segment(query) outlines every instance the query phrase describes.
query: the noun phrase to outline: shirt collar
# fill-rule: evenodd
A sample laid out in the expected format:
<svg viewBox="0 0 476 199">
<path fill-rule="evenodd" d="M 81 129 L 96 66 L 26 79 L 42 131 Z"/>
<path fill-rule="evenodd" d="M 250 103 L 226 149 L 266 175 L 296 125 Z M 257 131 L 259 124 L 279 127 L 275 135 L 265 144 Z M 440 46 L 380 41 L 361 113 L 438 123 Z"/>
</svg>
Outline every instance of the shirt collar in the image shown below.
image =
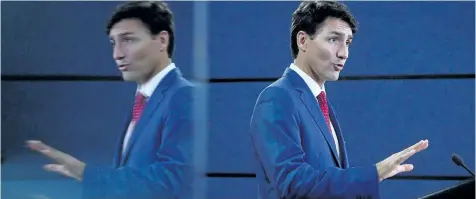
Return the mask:
<svg viewBox="0 0 476 199">
<path fill-rule="evenodd" d="M 313 80 L 310 76 L 303 71 L 296 65 L 293 63 L 292 62 L 289 68 L 296 72 L 305 82 L 306 84 L 310 89 L 314 96 L 315 97 L 317 97 L 322 91 L 326 92 L 325 90 L 325 86 L 323 85 L 322 89 L 317 82 Z"/>
<path fill-rule="evenodd" d="M 140 93 L 146 97 L 146 98 L 150 98 L 152 95 L 154 91 L 164 77 L 172 70 L 176 68 L 175 64 L 172 62 L 167 66 L 164 69 L 158 73 L 148 81 L 144 84 L 140 85 L 138 85 L 137 91 L 142 92 Z"/>
</svg>

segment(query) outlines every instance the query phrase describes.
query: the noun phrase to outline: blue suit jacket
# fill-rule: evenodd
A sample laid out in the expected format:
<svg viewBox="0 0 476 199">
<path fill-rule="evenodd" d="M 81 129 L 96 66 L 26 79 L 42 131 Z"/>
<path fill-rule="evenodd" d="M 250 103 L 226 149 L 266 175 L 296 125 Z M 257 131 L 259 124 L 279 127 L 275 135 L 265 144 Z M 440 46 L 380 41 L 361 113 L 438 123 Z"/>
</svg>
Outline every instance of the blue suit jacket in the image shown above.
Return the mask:
<svg viewBox="0 0 476 199">
<path fill-rule="evenodd" d="M 379 198 L 379 184 L 377 171 L 375 165 L 349 168 L 344 140 L 335 113 L 330 106 L 330 117 L 335 129 L 340 145 L 340 159 L 337 158 L 336 148 L 330 131 L 326 124 L 324 117 L 317 101 L 303 79 L 289 67 L 281 78 L 266 88 L 260 93 L 253 112 L 250 129 L 251 138 L 257 158 L 257 177 L 259 184 L 259 193 L 261 198 L 266 199 L 289 198 L 374 198 Z"/>
<path fill-rule="evenodd" d="M 168 73 L 160 83 L 148 101 L 140 118 L 130 138 L 129 145 L 122 156 L 122 148 L 125 132 L 120 136 L 112 167 L 99 167 L 87 165 L 83 175 L 83 198 L 128 198 L 132 199 L 165 198 L 173 198 L 190 191 L 191 173 L 191 165 L 193 137 L 192 111 L 193 105 L 193 85 L 183 78 L 181 71 L 177 68 Z"/>
</svg>

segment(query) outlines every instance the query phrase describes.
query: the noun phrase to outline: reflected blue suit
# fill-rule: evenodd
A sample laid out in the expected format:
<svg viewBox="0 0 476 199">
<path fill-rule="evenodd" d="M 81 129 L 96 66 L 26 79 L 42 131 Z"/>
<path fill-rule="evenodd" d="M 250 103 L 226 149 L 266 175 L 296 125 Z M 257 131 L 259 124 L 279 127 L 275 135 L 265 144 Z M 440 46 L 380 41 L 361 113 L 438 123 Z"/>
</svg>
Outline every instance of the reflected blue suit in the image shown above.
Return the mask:
<svg viewBox="0 0 476 199">
<path fill-rule="evenodd" d="M 327 126 L 317 100 L 303 79 L 291 69 L 287 68 L 282 77 L 278 80 L 264 89 L 258 97 L 253 113 L 250 126 L 250 134 L 256 157 L 256 168 L 260 198 L 266 199 L 289 198 L 353 198 L 379 198 L 379 184 L 377 171 L 375 165 L 359 167 L 349 167 L 345 142 L 336 116 L 330 104 L 330 117 L 340 144 L 340 159 L 337 155 L 337 150 L 330 131 Z"/>
<path fill-rule="evenodd" d="M 143 113 L 133 132 L 126 150 L 122 156 L 122 147 L 125 131 L 118 141 L 113 167 L 99 167 L 87 165 L 85 169 L 83 180 L 83 198 L 127 198 L 132 199 L 181 198 L 190 193 L 191 171 L 193 135 L 192 111 L 193 99 L 193 85 L 184 78 L 179 69 L 175 68 L 167 74 L 157 87 L 145 106 Z"/>
</svg>

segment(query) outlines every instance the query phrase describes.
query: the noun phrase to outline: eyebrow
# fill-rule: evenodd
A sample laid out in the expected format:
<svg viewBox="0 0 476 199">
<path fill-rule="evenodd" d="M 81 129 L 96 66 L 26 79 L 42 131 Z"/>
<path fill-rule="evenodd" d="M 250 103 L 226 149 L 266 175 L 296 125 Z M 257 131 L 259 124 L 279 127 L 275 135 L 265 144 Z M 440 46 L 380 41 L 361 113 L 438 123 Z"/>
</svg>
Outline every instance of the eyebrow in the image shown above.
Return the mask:
<svg viewBox="0 0 476 199">
<path fill-rule="evenodd" d="M 343 33 L 336 31 L 331 31 L 330 34 L 332 34 L 342 37 L 345 35 Z M 350 34 L 348 39 L 353 39 L 353 36 L 351 35 Z"/>
<path fill-rule="evenodd" d="M 118 36 L 125 36 L 135 34 L 132 32 L 125 32 L 118 34 Z M 109 36 L 110 41 L 112 38 L 112 36 Z"/>
</svg>

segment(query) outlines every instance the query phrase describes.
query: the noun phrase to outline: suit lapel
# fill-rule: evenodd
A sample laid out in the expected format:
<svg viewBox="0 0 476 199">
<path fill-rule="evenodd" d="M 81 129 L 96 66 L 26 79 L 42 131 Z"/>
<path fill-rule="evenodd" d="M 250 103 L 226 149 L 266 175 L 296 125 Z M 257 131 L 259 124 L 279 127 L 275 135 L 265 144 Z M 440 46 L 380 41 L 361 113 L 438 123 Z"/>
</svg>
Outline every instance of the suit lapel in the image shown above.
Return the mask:
<svg viewBox="0 0 476 199">
<path fill-rule="evenodd" d="M 340 161 L 338 161 L 336 147 L 331 133 L 327 126 L 327 125 L 322 112 L 318 104 L 317 99 L 313 95 L 310 89 L 302 78 L 296 73 L 291 69 L 287 68 L 285 74 L 287 76 L 294 88 L 300 92 L 300 98 L 303 103 L 311 115 L 312 115 L 313 119 L 318 126 L 320 131 L 327 141 L 328 145 L 331 149 L 334 160 L 339 167 L 341 167 Z"/>
<path fill-rule="evenodd" d="M 143 112 L 132 133 L 130 140 L 122 158 L 121 159 L 121 165 L 124 165 L 127 160 L 132 149 L 137 140 L 143 132 L 145 128 L 151 119 L 152 116 L 156 109 L 159 107 L 160 103 L 163 99 L 164 94 L 174 82 L 181 73 L 179 69 L 175 67 L 175 69 L 169 72 L 159 84 L 152 95 L 148 100 Z"/>
<path fill-rule="evenodd" d="M 330 114 L 330 118 L 335 130 L 336 134 L 339 144 L 340 151 L 341 163 L 344 169 L 349 167 L 348 159 L 346 150 L 345 143 L 340 126 L 333 108 L 329 103 Z"/>
<path fill-rule="evenodd" d="M 122 133 L 117 142 L 117 148 L 115 152 L 113 163 L 113 167 L 116 168 L 120 165 L 122 156 L 124 139 L 130 124 L 130 122 L 132 118 L 132 111 L 127 118 L 125 127 Z"/>
</svg>

